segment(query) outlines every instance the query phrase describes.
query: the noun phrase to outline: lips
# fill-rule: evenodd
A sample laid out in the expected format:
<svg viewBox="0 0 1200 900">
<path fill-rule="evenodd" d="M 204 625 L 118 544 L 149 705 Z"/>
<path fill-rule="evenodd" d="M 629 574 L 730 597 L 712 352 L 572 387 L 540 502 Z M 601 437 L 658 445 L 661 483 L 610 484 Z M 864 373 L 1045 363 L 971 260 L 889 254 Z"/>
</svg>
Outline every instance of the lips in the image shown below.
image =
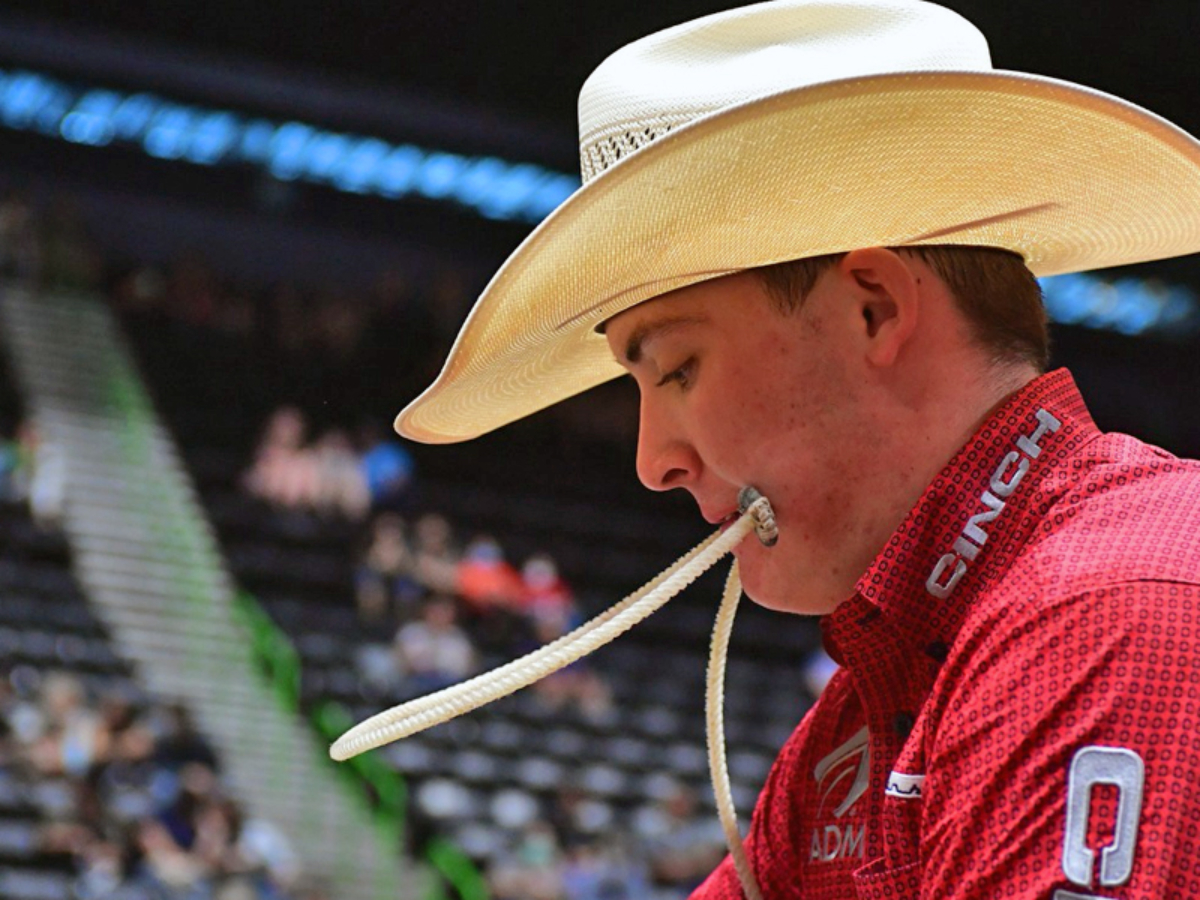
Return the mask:
<svg viewBox="0 0 1200 900">
<path fill-rule="evenodd" d="M 700 511 L 703 517 L 709 524 L 722 526 L 722 528 L 726 527 L 738 518 L 739 513 L 736 507 L 730 508 L 723 512 L 711 512 L 702 507 Z"/>
</svg>

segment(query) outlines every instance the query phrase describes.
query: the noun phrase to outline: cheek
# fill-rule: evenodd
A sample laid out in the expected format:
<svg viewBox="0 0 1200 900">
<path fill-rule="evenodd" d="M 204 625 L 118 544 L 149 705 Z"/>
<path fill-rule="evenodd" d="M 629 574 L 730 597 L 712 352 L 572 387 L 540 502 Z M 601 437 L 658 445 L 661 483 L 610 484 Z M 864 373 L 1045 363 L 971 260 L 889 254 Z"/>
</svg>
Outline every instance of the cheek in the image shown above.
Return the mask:
<svg viewBox="0 0 1200 900">
<path fill-rule="evenodd" d="M 778 364 L 777 353 L 768 352 L 763 354 L 749 354 L 749 361 L 740 360 L 720 373 L 720 387 L 709 397 L 703 412 L 714 440 L 714 464 L 727 464 L 736 473 L 754 476 L 765 462 L 787 454 L 802 441 L 806 428 L 802 394 L 796 389 L 796 380 Z"/>
<path fill-rule="evenodd" d="M 843 539 L 854 529 L 862 488 L 881 461 L 871 455 L 874 441 L 857 423 L 855 396 L 842 385 L 834 382 L 827 391 L 765 391 L 747 398 L 730 418 L 730 427 L 744 440 L 740 448 L 747 463 L 743 476 L 754 481 L 776 503 L 781 521 L 800 532 L 797 537 L 808 545 Z"/>
</svg>

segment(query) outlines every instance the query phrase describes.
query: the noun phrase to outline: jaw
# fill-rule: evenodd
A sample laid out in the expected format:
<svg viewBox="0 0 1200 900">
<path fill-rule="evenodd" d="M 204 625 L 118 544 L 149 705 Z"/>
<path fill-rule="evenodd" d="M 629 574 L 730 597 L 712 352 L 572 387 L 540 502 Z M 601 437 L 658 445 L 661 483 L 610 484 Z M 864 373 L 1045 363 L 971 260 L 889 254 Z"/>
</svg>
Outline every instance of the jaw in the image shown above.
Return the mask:
<svg viewBox="0 0 1200 900">
<path fill-rule="evenodd" d="M 846 566 L 840 564 L 836 547 L 826 548 L 816 547 L 801 523 L 788 523 L 785 512 L 781 517 L 778 510 L 779 540 L 773 547 L 764 546 L 753 532 L 735 547 L 733 553 L 738 562 L 744 593 L 760 606 L 775 611 L 801 615 L 826 615 L 852 595 L 861 572 L 849 574 Z"/>
</svg>

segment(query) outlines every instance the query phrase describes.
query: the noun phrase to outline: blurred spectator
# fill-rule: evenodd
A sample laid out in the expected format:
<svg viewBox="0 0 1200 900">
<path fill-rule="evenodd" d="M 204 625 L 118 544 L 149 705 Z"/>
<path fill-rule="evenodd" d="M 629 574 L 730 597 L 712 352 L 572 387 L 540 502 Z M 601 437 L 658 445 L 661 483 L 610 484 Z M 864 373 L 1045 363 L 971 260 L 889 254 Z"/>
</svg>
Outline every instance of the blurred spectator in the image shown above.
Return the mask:
<svg viewBox="0 0 1200 900">
<path fill-rule="evenodd" d="M 571 589 L 560 576 L 555 561 L 547 553 L 537 553 L 527 559 L 521 568 L 522 592 L 520 605 L 525 614 L 535 619 L 545 616 L 559 618 L 569 615 L 574 604 Z"/>
<path fill-rule="evenodd" d="M 76 852 L 76 866 L 78 874 L 72 886 L 73 893 L 78 900 L 133 900 L 136 894 L 119 890 L 127 875 L 126 854 L 121 844 L 117 841 L 106 839 L 93 830 L 87 830 L 85 839 L 81 842 Z"/>
<path fill-rule="evenodd" d="M 144 817 L 154 815 L 175 790 L 177 783 L 173 775 L 156 764 L 154 758 L 154 739 L 148 728 L 140 723 L 136 723 L 113 736 L 112 751 L 105 765 L 92 773 L 92 780 L 97 796 L 110 816 L 123 823 L 130 823 Z"/>
<path fill-rule="evenodd" d="M 329 430 L 311 447 L 306 445 L 308 426 L 304 413 L 294 406 L 286 405 L 277 409 L 269 419 L 258 447 L 254 463 L 243 479 L 244 488 L 254 496 L 286 509 L 311 510 L 323 515 L 335 515 L 357 522 L 365 517 L 370 507 L 370 495 L 361 457 L 345 431 L 337 428 Z"/>
<path fill-rule="evenodd" d="M 594 840 L 596 832 L 596 823 L 590 813 L 591 797 L 580 786 L 569 781 L 560 785 L 556 793 L 548 817 L 562 846 L 569 851 L 577 845 Z"/>
<path fill-rule="evenodd" d="M 686 897 L 708 876 L 725 855 L 726 849 L 723 831 L 717 819 L 699 811 L 694 791 L 677 781 L 671 790 L 654 807 L 639 814 L 635 822 L 636 831 L 645 842 L 653 881 L 658 886 L 670 889 L 675 892 L 672 896 Z"/>
<path fill-rule="evenodd" d="M 299 884 L 303 874 L 300 858 L 285 834 L 275 823 L 259 818 L 249 818 L 243 822 L 238 839 L 238 851 L 244 861 L 256 871 L 265 871 L 272 882 L 285 888 L 292 888 Z"/>
<path fill-rule="evenodd" d="M 487 535 L 479 535 L 470 542 L 458 567 L 456 578 L 457 593 L 465 601 L 468 618 L 467 626 L 477 642 L 484 650 L 510 654 L 525 643 L 531 626 L 522 609 L 524 588 L 520 575 L 504 558 L 503 550 L 495 539 Z"/>
<path fill-rule="evenodd" d="M 176 772 L 191 763 L 198 763 L 215 772 L 218 768 L 216 753 L 207 740 L 196 729 L 190 712 L 186 705 L 177 702 L 166 706 L 160 719 L 161 723 L 155 747 L 155 756 L 158 763 Z"/>
<path fill-rule="evenodd" d="M 540 680 L 533 685 L 534 694 L 543 705 L 552 710 L 560 710 L 573 704 L 587 719 L 601 721 L 610 718 L 614 712 L 611 691 L 607 684 L 592 668 L 588 660 L 582 659 Z M 532 621 L 535 644 L 541 646 L 554 642 L 568 633 L 577 618 L 572 609 L 566 609 L 552 615 L 547 609 Z"/>
<path fill-rule="evenodd" d="M 407 544 L 404 519 L 395 513 L 384 513 L 377 517 L 372 526 L 371 543 L 356 573 L 356 596 L 360 619 L 369 622 L 378 622 L 385 618 L 389 607 L 394 606 L 399 621 L 407 621 L 416 603 L 424 592 L 415 575 L 416 558 Z"/>
<path fill-rule="evenodd" d="M 72 887 L 74 900 L 216 900 L 221 897 L 255 900 L 282 900 L 298 875 L 297 856 L 281 832 L 268 823 L 244 819 L 241 808 L 226 795 L 213 769 L 205 762 L 190 761 L 177 768 L 166 764 L 150 724 L 167 717 L 166 709 L 146 708 L 130 685 L 103 689 L 93 698 L 76 675 L 52 671 L 39 679 L 34 671 L 19 673 L 15 669 L 0 684 L 0 770 L 9 791 L 15 790 L 38 806 L 37 852 L 73 858 L 76 874 Z M 196 749 L 198 739 L 187 739 L 191 749 L 175 757 L 209 755 Z M 193 731 L 186 723 L 176 730 L 185 735 Z"/>
<path fill-rule="evenodd" d="M 489 873 L 489 885 L 494 900 L 567 900 L 562 875 L 563 858 L 553 830 L 546 822 L 538 821 L 528 826 L 514 850 L 494 862 Z"/>
<path fill-rule="evenodd" d="M 312 455 L 315 467 L 315 492 L 311 502 L 318 512 L 324 514 L 339 514 L 352 521 L 358 521 L 365 517 L 370 505 L 370 498 L 360 459 L 346 433 L 339 429 L 331 429 L 318 440 Z"/>
<path fill-rule="evenodd" d="M 362 458 L 362 466 L 372 506 L 377 509 L 386 508 L 392 509 L 401 508 L 411 488 L 414 475 L 414 463 L 411 455 L 398 441 L 384 438 L 379 429 L 372 423 L 361 428 L 361 445 L 365 451 Z"/>
<path fill-rule="evenodd" d="M 457 625 L 457 604 L 451 596 L 435 595 L 425 602 L 419 620 L 404 625 L 396 634 L 395 649 L 398 665 L 413 687 L 423 691 L 439 689 L 460 681 L 476 670 L 476 652 L 465 632 Z"/>
<path fill-rule="evenodd" d="M 36 524 L 43 529 L 56 530 L 60 527 L 65 507 L 66 481 L 66 463 L 65 456 L 58 444 L 44 438 L 39 428 L 31 419 L 25 419 L 18 428 L 19 458 L 27 463 L 28 478 L 27 491 L 30 511 Z"/>
<path fill-rule="evenodd" d="M 305 447 L 307 432 L 307 421 L 303 413 L 295 406 L 282 406 L 269 419 L 258 448 L 253 466 L 244 479 L 245 488 L 254 496 L 288 508 L 297 508 L 310 503 L 317 493 L 317 470 L 312 455 Z"/>
<path fill-rule="evenodd" d="M 82 777 L 88 772 L 93 763 L 107 753 L 109 736 L 99 715 L 88 703 L 82 683 L 76 676 L 63 672 L 52 672 L 43 680 L 38 707 L 38 720 L 36 726 L 25 733 L 30 761 L 38 772 L 46 776 L 64 775 Z"/>
<path fill-rule="evenodd" d="M 238 842 L 240 837 L 242 822 L 241 811 L 226 798 L 216 797 L 209 800 L 196 813 L 194 838 L 190 849 L 199 857 L 210 871 L 224 873 L 228 875 L 244 874 L 252 869 L 249 862 L 242 856 Z"/>
<path fill-rule="evenodd" d="M 489 535 L 479 535 L 470 542 L 458 566 L 456 578 L 457 593 L 477 612 L 486 612 L 495 608 L 511 610 L 520 608 L 524 586 L 516 570 L 505 560 L 503 550 L 497 541 Z"/>
<path fill-rule="evenodd" d="M 195 839 L 196 819 L 199 812 L 217 793 L 218 781 L 215 770 L 205 763 L 191 762 L 175 771 L 174 788 L 169 801 L 163 804 L 158 813 L 158 818 L 169 831 L 174 841 L 181 846 L 190 846 Z"/>
<path fill-rule="evenodd" d="M 626 842 L 614 837 L 576 844 L 569 849 L 562 873 L 563 888 L 567 900 L 641 900 L 651 895 L 650 885 L 645 866 L 634 855 Z"/>
<path fill-rule="evenodd" d="M 139 821 L 136 834 L 137 848 L 141 853 L 142 858 L 134 880 L 152 896 L 177 897 L 200 896 L 200 882 L 208 873 L 201 859 L 188 852 L 176 843 L 171 834 L 160 822 L 147 816 Z"/>
<path fill-rule="evenodd" d="M 20 438 L 26 426 L 22 425 L 18 431 L 18 435 L 11 438 L 0 436 L 0 502 L 21 502 L 28 499 L 33 463 L 32 453 L 33 448 Z"/>
<path fill-rule="evenodd" d="M 416 580 L 428 590 L 437 593 L 453 593 L 456 588 L 460 556 L 453 540 L 453 534 L 449 523 L 443 516 L 429 512 L 417 521 L 414 528 L 414 556 Z"/>
</svg>

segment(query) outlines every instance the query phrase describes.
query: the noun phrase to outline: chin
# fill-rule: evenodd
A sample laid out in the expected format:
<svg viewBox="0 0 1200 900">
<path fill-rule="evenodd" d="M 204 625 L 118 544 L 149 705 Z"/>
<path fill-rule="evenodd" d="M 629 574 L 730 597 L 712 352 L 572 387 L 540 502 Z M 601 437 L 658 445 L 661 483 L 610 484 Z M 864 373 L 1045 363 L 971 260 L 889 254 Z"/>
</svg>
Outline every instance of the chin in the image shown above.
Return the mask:
<svg viewBox="0 0 1200 900">
<path fill-rule="evenodd" d="M 795 612 L 799 592 L 795 580 L 784 577 L 774 559 L 767 556 L 778 551 L 779 547 L 768 548 L 761 546 L 752 535 L 747 541 L 754 540 L 754 545 L 745 544 L 737 554 L 738 566 L 744 594 L 757 604 L 765 608 L 781 612 Z"/>
<path fill-rule="evenodd" d="M 800 615 L 823 615 L 833 611 L 843 598 L 833 599 L 815 583 L 811 573 L 806 577 L 803 571 L 791 571 L 802 567 L 785 565 L 793 558 L 781 543 L 771 548 L 764 547 L 755 540 L 753 546 L 748 542 L 740 547 L 737 553 L 739 572 L 744 594 L 760 606 L 774 611 Z"/>
</svg>

